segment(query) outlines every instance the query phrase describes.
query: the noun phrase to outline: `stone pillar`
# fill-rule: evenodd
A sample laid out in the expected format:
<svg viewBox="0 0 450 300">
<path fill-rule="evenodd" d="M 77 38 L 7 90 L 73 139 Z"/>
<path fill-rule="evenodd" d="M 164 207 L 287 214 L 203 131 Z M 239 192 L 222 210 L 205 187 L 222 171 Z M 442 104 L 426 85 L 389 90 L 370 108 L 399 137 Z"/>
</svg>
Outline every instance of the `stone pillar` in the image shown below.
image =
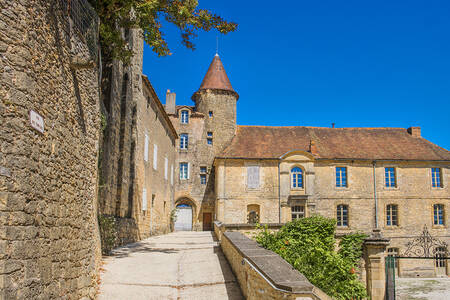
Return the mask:
<svg viewBox="0 0 450 300">
<path fill-rule="evenodd" d="M 385 260 L 386 248 L 389 244 L 390 240 L 382 237 L 380 229 L 374 229 L 370 237 L 364 241 L 364 254 L 366 273 L 366 284 L 368 295 L 371 300 L 381 300 L 385 299 L 385 287 L 386 283 L 385 274 Z"/>
</svg>

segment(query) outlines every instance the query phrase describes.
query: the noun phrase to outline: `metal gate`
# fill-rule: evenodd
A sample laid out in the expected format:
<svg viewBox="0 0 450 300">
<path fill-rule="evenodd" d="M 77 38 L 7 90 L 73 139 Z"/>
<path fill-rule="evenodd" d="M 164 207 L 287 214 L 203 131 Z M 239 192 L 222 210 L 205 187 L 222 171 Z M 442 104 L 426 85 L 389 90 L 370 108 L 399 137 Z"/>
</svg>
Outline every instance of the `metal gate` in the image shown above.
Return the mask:
<svg viewBox="0 0 450 300">
<path fill-rule="evenodd" d="M 192 229 L 192 207 L 188 205 L 183 204 L 178 206 L 177 205 L 176 214 L 176 219 L 174 229 L 175 227 L 175 231 L 191 231 Z"/>
<path fill-rule="evenodd" d="M 405 252 L 400 255 L 400 253 L 393 251 L 388 251 L 385 261 L 386 282 L 385 299 L 390 300 L 396 299 L 396 277 L 402 273 L 398 270 L 401 268 L 400 262 L 403 260 L 416 260 L 418 261 L 431 260 L 430 265 L 434 265 L 434 276 L 446 275 L 448 260 L 449 260 L 447 243 L 439 240 L 431 236 L 425 224 L 422 234 L 419 237 L 407 243 Z"/>
</svg>

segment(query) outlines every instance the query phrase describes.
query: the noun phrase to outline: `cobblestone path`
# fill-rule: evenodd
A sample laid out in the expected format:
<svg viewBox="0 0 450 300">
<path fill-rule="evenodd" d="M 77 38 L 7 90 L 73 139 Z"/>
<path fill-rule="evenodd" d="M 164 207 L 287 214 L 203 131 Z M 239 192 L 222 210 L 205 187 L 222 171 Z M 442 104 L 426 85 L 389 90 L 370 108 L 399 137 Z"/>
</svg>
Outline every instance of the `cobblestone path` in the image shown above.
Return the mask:
<svg viewBox="0 0 450 300">
<path fill-rule="evenodd" d="M 239 286 L 218 244 L 214 239 L 212 232 L 176 232 L 165 235 L 154 237 L 116 249 L 113 256 L 104 258 L 104 270 L 101 274 L 101 282 L 99 299 L 103 300 L 110 299 L 131 299 L 135 300 L 142 299 L 227 299 L 237 300 L 243 299 Z"/>
</svg>

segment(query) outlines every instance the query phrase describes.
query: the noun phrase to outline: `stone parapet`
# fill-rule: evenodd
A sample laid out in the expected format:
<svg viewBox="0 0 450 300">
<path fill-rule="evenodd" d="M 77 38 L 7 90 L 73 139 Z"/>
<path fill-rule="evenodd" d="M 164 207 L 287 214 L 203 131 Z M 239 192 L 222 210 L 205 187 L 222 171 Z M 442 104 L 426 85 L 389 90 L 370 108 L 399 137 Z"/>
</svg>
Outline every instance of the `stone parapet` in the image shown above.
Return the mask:
<svg viewBox="0 0 450 300">
<path fill-rule="evenodd" d="M 254 241 L 239 232 L 224 232 L 222 235 L 221 245 L 222 249 L 236 276 L 243 294 L 246 299 L 309 299 L 331 299 L 328 295 L 310 283 L 304 275 L 299 272 L 277 254 L 261 247 Z"/>
<path fill-rule="evenodd" d="M 219 240 L 220 241 L 222 237 L 222 234 L 227 231 L 238 231 L 248 236 L 254 234 L 256 234 L 258 230 L 257 228 L 257 224 L 249 224 L 245 223 L 239 224 L 229 224 L 223 223 L 219 221 L 215 221 L 214 224 L 214 231 L 216 235 L 216 236 Z M 266 227 L 270 230 L 274 231 L 278 231 L 283 225 L 286 225 L 283 223 L 263 223 L 259 225 L 265 228 Z"/>
</svg>

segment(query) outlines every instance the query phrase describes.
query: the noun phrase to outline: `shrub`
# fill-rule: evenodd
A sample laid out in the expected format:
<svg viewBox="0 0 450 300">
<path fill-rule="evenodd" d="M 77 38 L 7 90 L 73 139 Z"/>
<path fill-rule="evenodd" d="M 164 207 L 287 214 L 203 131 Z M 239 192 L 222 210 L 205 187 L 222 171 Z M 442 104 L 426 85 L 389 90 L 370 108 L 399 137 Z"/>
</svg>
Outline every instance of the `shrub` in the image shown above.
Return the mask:
<svg viewBox="0 0 450 300">
<path fill-rule="evenodd" d="M 348 237 L 344 237 L 340 245 L 340 250 L 336 252 L 335 247 L 336 240 L 334 238 L 336 226 L 335 220 L 316 215 L 311 217 L 295 220 L 286 224 L 277 233 L 269 232 L 267 228 L 260 230 L 256 237 L 257 242 L 265 248 L 273 251 L 278 254 L 295 268 L 307 277 L 310 282 L 321 289 L 330 296 L 337 299 L 361 299 L 367 297 L 365 287 L 358 279 L 356 274 L 351 270 L 357 267 L 357 263 L 362 254 L 361 250 L 362 242 L 365 236 L 361 234 L 353 234 Z"/>
</svg>

